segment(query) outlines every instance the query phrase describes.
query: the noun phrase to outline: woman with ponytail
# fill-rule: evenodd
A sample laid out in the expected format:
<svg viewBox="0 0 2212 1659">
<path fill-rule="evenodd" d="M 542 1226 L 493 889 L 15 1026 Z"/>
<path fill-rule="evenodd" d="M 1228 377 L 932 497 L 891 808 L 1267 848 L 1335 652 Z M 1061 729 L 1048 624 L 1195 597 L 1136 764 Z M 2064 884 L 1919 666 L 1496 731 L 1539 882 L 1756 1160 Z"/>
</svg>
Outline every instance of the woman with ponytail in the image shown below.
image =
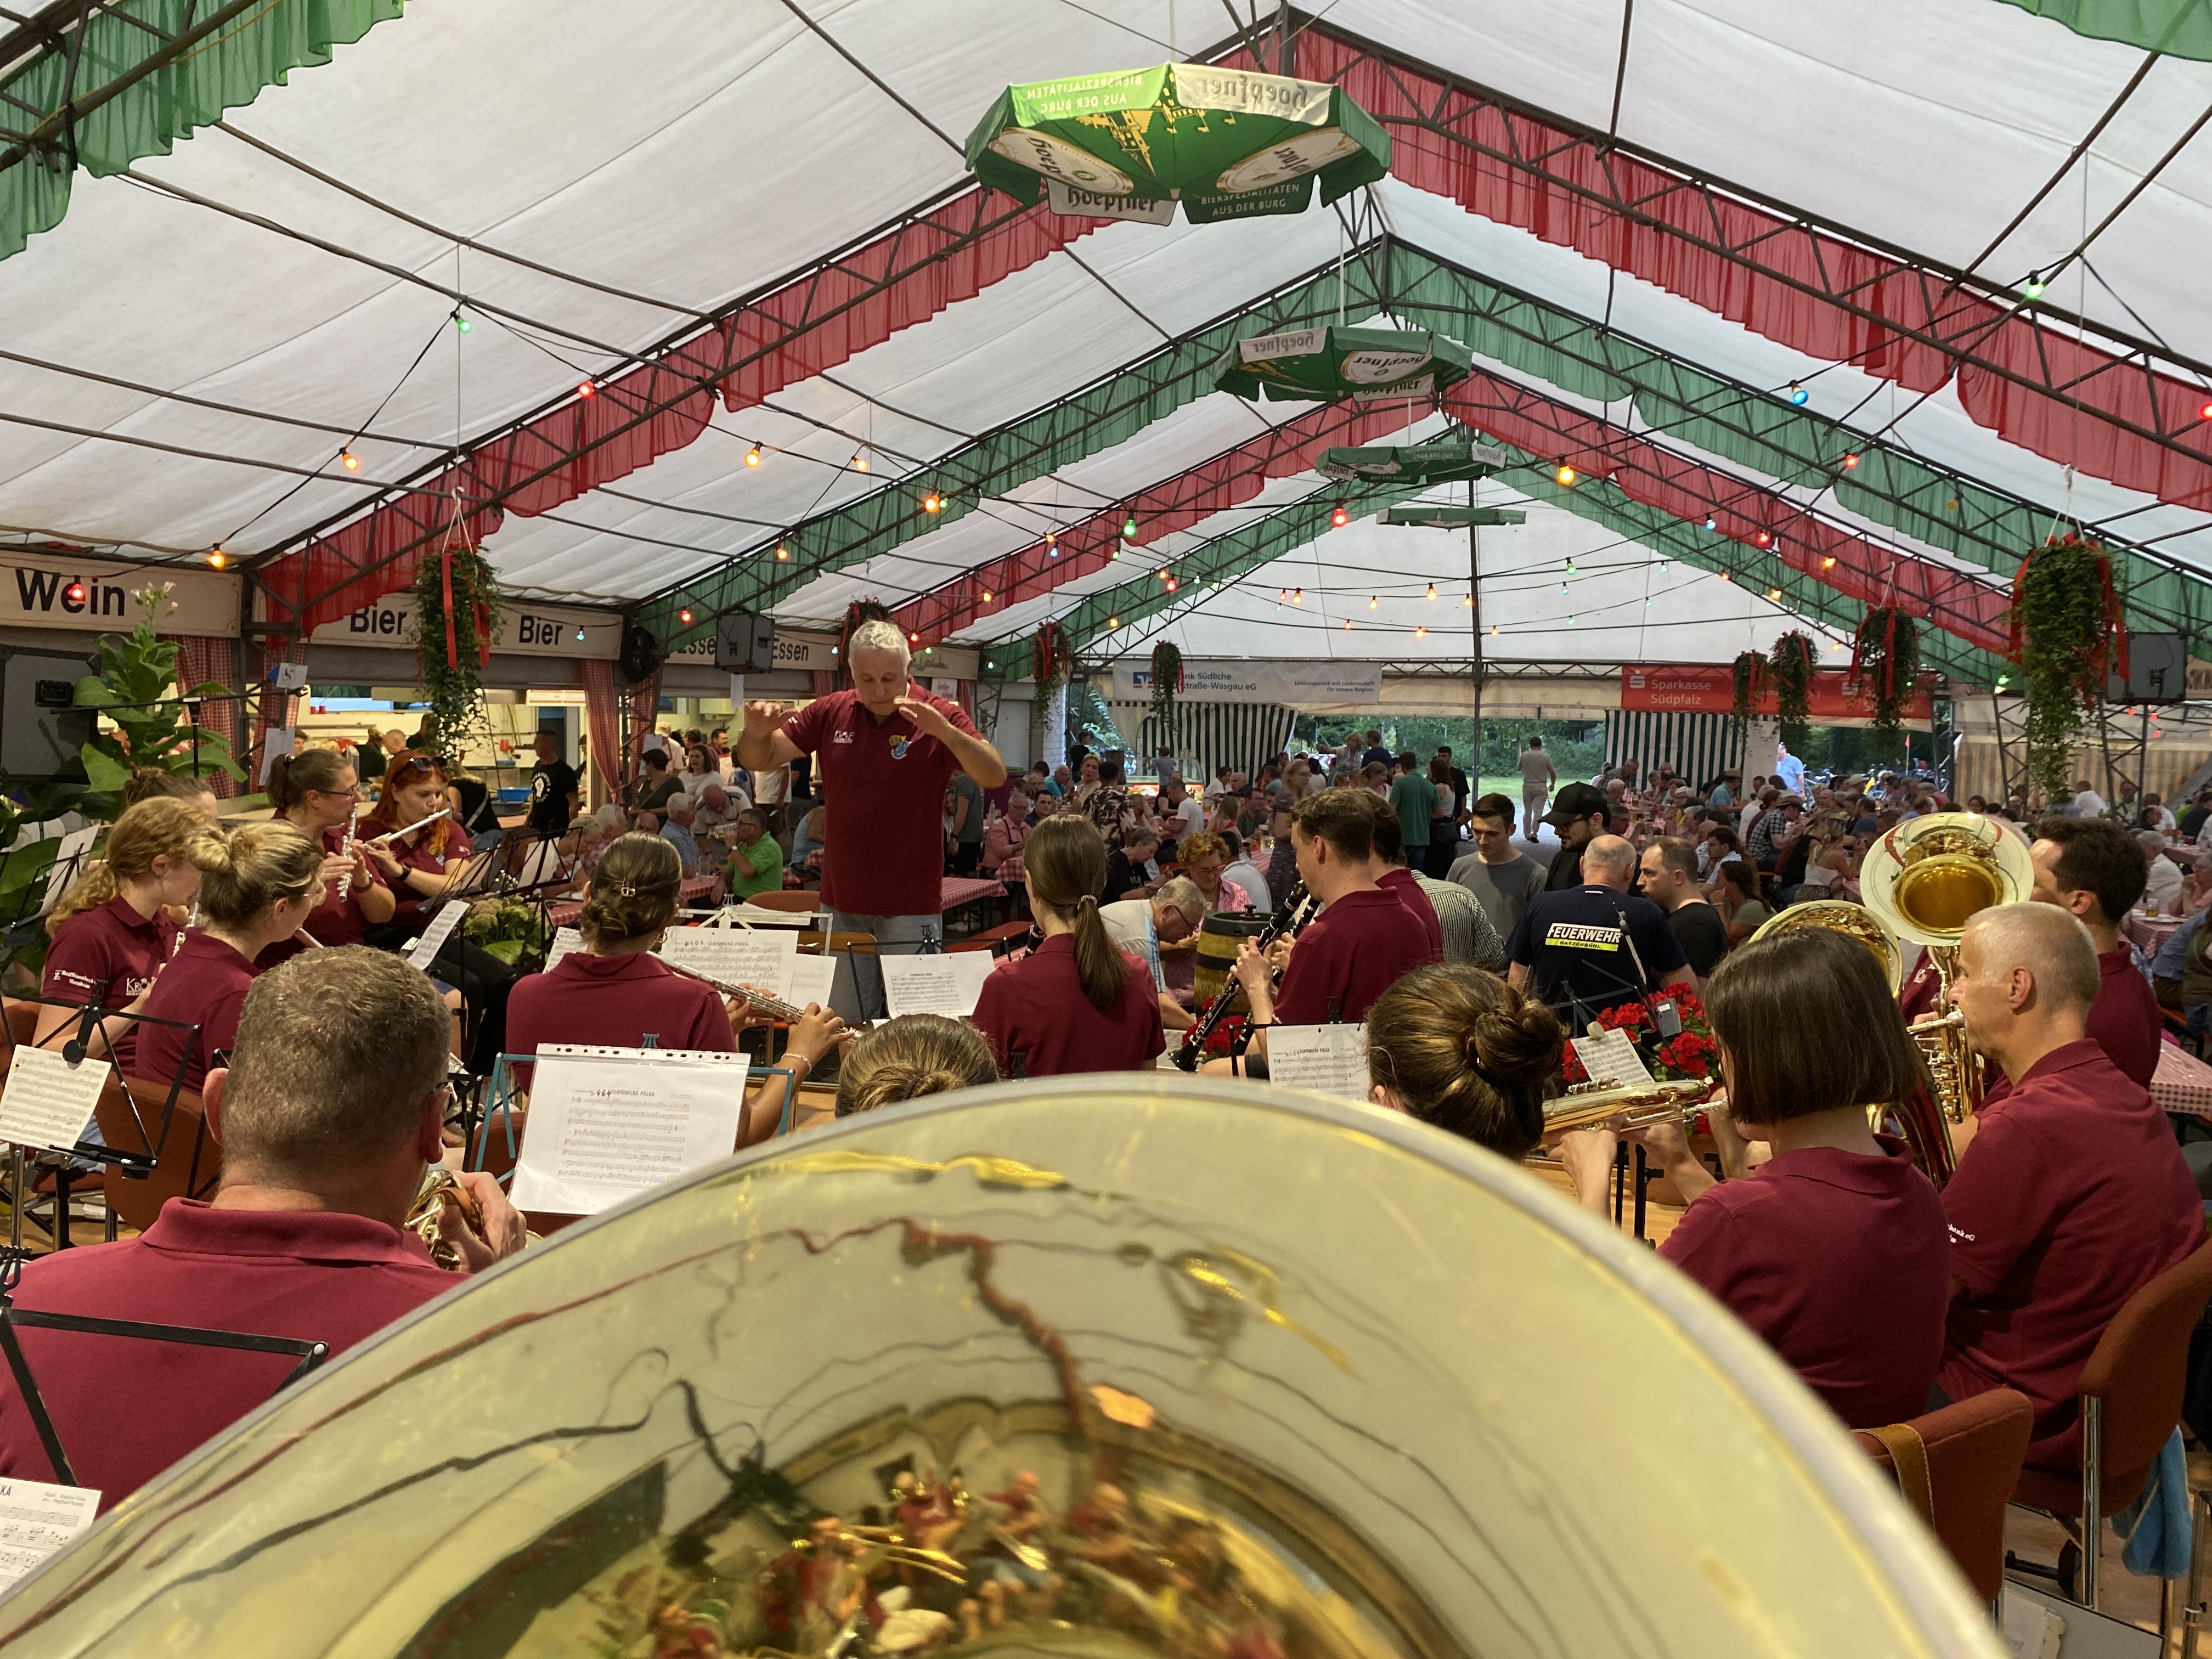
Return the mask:
<svg viewBox="0 0 2212 1659">
<path fill-rule="evenodd" d="M 174 954 L 180 930 L 170 911 L 189 904 L 201 877 L 187 854 L 193 838 L 209 829 L 209 820 L 191 801 L 155 798 L 128 807 L 109 830 L 102 858 L 90 861 L 46 921 L 50 938 L 41 991 L 46 999 L 80 1008 L 97 997 L 103 1006 L 139 1013 L 156 977 Z M 130 1070 L 137 1045 L 131 1020 L 117 1018 L 103 1021 L 87 1046 L 94 1056 L 112 1051 L 118 1064 Z M 41 1010 L 36 1042 L 41 1045 L 76 1018 L 68 1008 L 49 1006 Z"/>
<path fill-rule="evenodd" d="M 311 750 L 276 758 L 270 769 L 268 793 L 279 820 L 289 823 L 325 849 L 325 896 L 304 925 L 307 934 L 325 946 L 363 943 L 368 930 L 393 920 L 397 899 L 372 866 L 356 833 L 350 857 L 343 851 L 361 794 L 355 765 L 333 750 Z M 299 941 L 276 943 L 261 965 L 264 969 L 308 947 Z"/>
<path fill-rule="evenodd" d="M 1365 1025 L 1371 1100 L 1517 1160 L 1535 1148 L 1541 1138 L 1547 1085 L 1560 1073 L 1565 1032 L 1553 1010 L 1486 971 L 1465 964 L 1434 964 L 1413 969 L 1382 994 L 1368 1011 Z"/>
<path fill-rule="evenodd" d="M 519 981 L 507 1006 L 507 1037 L 511 1053 L 534 1054 L 544 1042 L 638 1048 L 650 1034 L 662 1048 L 731 1052 L 736 1048 L 735 1031 L 745 1020 L 744 1003 L 726 1002 L 713 987 L 675 973 L 654 954 L 673 921 L 680 899 L 682 866 L 674 845 L 656 835 L 632 832 L 617 838 L 600 861 L 578 924 L 584 944 L 549 970 Z M 784 1060 L 802 1081 L 823 1057 L 849 1037 L 839 1016 L 811 1004 L 791 1030 Z M 767 1138 L 781 1117 L 785 1082 L 779 1077 L 750 1097 L 738 1144 L 741 1147 Z"/>
<path fill-rule="evenodd" d="M 183 1025 L 146 1025 L 141 1030 L 137 1064 L 129 1074 L 165 1089 L 176 1079 L 185 1091 L 198 1091 L 219 1051 L 228 1051 L 234 1041 L 246 992 L 261 969 L 256 963 L 270 945 L 291 938 L 323 899 L 325 861 L 322 848 L 283 821 L 250 823 L 228 832 L 201 819 L 187 852 L 199 875 L 200 926 L 187 931 L 173 962 L 148 996 L 145 1014 Z"/>
<path fill-rule="evenodd" d="M 972 1020 L 988 1039 L 1000 1071 L 1009 1078 L 1148 1068 L 1165 1048 L 1160 1007 L 1150 969 L 1115 945 L 1098 911 L 1109 854 L 1098 828 L 1081 817 L 1055 816 L 1038 826 L 1024 846 L 1030 898 L 1044 940 L 1029 957 L 994 970 L 985 981 Z"/>
</svg>

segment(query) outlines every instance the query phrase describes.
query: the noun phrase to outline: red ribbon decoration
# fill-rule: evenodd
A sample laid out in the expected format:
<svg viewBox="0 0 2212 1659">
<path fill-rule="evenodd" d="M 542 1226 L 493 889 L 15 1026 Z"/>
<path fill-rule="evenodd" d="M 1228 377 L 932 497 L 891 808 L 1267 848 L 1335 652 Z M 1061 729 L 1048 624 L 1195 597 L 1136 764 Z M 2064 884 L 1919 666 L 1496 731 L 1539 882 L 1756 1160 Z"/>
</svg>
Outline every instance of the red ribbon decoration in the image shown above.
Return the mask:
<svg viewBox="0 0 2212 1659">
<path fill-rule="evenodd" d="M 458 667 L 458 650 L 453 611 L 453 550 L 449 541 L 441 550 L 441 575 L 447 666 Z"/>
</svg>

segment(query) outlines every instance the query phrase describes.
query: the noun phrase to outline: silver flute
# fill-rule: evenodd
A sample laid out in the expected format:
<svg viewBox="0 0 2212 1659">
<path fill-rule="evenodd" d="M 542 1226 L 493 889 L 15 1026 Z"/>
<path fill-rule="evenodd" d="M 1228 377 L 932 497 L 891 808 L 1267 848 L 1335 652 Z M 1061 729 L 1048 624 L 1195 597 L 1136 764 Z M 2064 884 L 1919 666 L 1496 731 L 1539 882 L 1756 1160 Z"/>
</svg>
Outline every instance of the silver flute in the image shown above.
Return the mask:
<svg viewBox="0 0 2212 1659">
<path fill-rule="evenodd" d="M 453 809 L 448 805 L 413 823 L 371 838 L 374 842 L 386 842 L 420 830 L 450 816 Z"/>
<path fill-rule="evenodd" d="M 354 856 L 360 805 L 357 797 L 350 812 L 345 835 L 342 841 L 340 855 L 349 860 L 349 865 L 339 878 L 337 894 L 338 903 L 343 904 L 348 901 L 352 877 L 351 861 Z"/>
<path fill-rule="evenodd" d="M 722 981 L 661 957 L 662 964 L 672 972 L 706 985 L 728 997 L 742 1000 L 752 1009 L 787 1024 L 795 1024 L 805 1018 L 805 1009 L 763 990 Z M 854 1030 L 867 1029 L 864 1024 L 848 1027 Z"/>
</svg>

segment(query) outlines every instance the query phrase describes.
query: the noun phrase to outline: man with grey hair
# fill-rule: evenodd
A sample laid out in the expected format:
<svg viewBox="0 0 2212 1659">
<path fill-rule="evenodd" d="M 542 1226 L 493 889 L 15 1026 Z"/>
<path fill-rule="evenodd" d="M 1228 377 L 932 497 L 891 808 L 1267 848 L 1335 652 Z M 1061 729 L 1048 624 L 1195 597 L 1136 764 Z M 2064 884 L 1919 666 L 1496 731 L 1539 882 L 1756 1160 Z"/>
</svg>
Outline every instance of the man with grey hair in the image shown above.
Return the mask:
<svg viewBox="0 0 2212 1659">
<path fill-rule="evenodd" d="M 733 782 L 708 783 L 699 793 L 692 827 L 695 836 L 727 839 L 724 833 L 734 826 L 740 814 L 753 805 L 744 790 Z"/>
<path fill-rule="evenodd" d="M 1677 936 L 1657 905 L 1628 892 L 1637 862 L 1637 851 L 1622 837 L 1601 834 L 1590 839 L 1582 851 L 1582 886 L 1540 894 L 1526 907 L 1506 945 L 1509 984 L 1528 988 L 1569 1019 L 1571 1031 L 1579 1034 L 1589 1016 L 1675 985 L 1693 987 L 1695 977 Z"/>
<path fill-rule="evenodd" d="M 343 1352 L 459 1282 L 459 1275 L 440 1271 L 404 1220 L 443 1148 L 449 1018 L 441 998 L 424 975 L 391 953 L 348 945 L 307 951 L 257 978 L 244 1000 L 229 1067 L 210 1072 L 203 1089 L 206 1121 L 222 1146 L 221 1182 L 211 1201 L 173 1197 L 139 1237 L 52 1254 L 26 1267 L 14 1303 L 23 1310 L 301 1339 Z M 296 1356 L 175 1343 L 115 1342 L 70 1331 L 23 1330 L 21 1343 L 77 1484 L 98 1489 L 105 1510 L 267 1400 L 296 1363 Z M 482 1218 L 473 1232 L 450 1210 L 440 1230 L 472 1273 L 522 1248 L 526 1225 L 490 1175 L 457 1177 Z M 0 1475 L 49 1482 L 63 1478 L 50 1462 L 11 1376 L 0 1368 Z"/>
<path fill-rule="evenodd" d="M 2078 1473 L 2077 1385 L 2082 1367 L 2111 1321 L 2135 1291 L 2198 1249 L 2206 1237 L 2203 1203 L 2164 1114 L 2087 1034 L 2087 1018 L 2101 982 L 2097 951 L 2084 924 L 2057 905 L 2028 901 L 1982 910 L 1966 927 L 1950 994 L 1971 1047 L 2014 1081 L 2009 1093 L 1983 1106 L 1973 1137 L 1942 1194 L 1952 1241 L 1953 1298 L 1937 1389 L 1952 1401 L 2002 1386 L 2021 1390 L 2036 1408 L 2028 1464 Z"/>
<path fill-rule="evenodd" d="M 659 830 L 660 836 L 676 847 L 682 862 L 683 872 L 686 878 L 698 873 L 702 854 L 693 831 L 696 810 L 690 798 L 680 793 L 671 799 L 666 806 L 666 819 Z"/>
<path fill-rule="evenodd" d="M 872 933 L 881 951 L 910 954 L 937 935 L 943 915 L 943 837 L 941 810 L 946 784 L 956 771 L 963 771 L 984 790 L 995 789 L 1006 777 L 1004 762 L 959 707 L 911 683 L 909 641 L 887 621 L 862 623 L 849 636 L 847 665 L 853 687 L 818 698 L 789 716 L 772 702 L 748 703 L 738 758 L 757 775 L 811 754 L 827 810 L 823 893 L 836 931 Z M 863 1016 L 878 1018 L 884 1012 L 878 975 L 867 957 L 854 957 Z"/>
<path fill-rule="evenodd" d="M 2148 863 L 2144 902 L 2150 910 L 2161 915 L 2179 914 L 2184 878 L 2180 867 L 2166 855 L 2166 836 L 2157 830 L 2144 830 L 2136 832 L 2136 839 Z"/>
<path fill-rule="evenodd" d="M 1189 938 L 1200 927 L 1207 910 L 1206 900 L 1194 882 L 1185 876 L 1167 880 L 1152 897 L 1132 897 L 1102 905 L 1098 913 L 1115 944 L 1145 963 L 1153 975 L 1164 1024 L 1170 1030 L 1186 1030 L 1194 1023 L 1192 1013 L 1182 1006 L 1167 986 L 1159 955 L 1159 942 L 1175 943 Z"/>
</svg>

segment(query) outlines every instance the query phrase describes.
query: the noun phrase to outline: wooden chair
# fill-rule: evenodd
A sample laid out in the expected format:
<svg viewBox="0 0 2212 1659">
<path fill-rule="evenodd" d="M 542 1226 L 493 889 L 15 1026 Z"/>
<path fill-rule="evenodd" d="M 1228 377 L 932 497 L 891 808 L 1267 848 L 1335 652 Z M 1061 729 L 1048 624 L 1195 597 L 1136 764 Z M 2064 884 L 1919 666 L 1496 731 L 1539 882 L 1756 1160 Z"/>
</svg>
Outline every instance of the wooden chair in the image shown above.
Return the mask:
<svg viewBox="0 0 2212 1659">
<path fill-rule="evenodd" d="M 2010 1389 L 1996 1389 L 1886 1429 L 1856 1431 L 1855 1437 L 1875 1461 L 1898 1476 L 1901 1493 L 1947 1548 L 1982 1601 L 1995 1604 L 2003 1586 L 2003 1512 L 2019 1478 L 2033 1420 L 2033 1407 L 2025 1395 Z"/>
<path fill-rule="evenodd" d="M 4 998 L 4 1009 L 11 1046 L 33 1044 L 35 1041 L 37 1028 L 41 1016 L 45 1011 L 45 1006 L 36 1001 Z"/>
<path fill-rule="evenodd" d="M 212 1197 L 221 1176 L 221 1149 L 207 1123 L 201 1095 L 180 1090 L 164 1134 L 161 1119 L 167 1085 L 127 1078 L 128 1099 L 112 1080 L 94 1114 L 105 1141 L 118 1150 L 139 1151 L 152 1140 L 155 1167 L 145 1180 L 129 1178 L 116 1164 L 108 1166 L 104 1187 L 110 1212 L 125 1224 L 140 1231 L 149 1226 L 170 1197 L 204 1200 Z"/>
<path fill-rule="evenodd" d="M 2100 1531 L 2105 1518 L 2126 1508 L 2141 1495 L 2160 1454 L 2181 1419 L 2191 1335 L 2212 1294 L 2212 1239 L 2206 1240 L 2184 1261 L 2158 1276 L 2133 1295 L 2107 1327 L 2081 1371 L 2079 1383 L 2081 1453 L 2078 1470 L 2025 1467 L 2015 1486 L 2012 1502 L 2081 1523 L 2080 1602 L 2094 1610 L 2098 1604 Z M 2028 1566 L 2039 1576 L 2058 1577 L 2064 1571 Z"/>
<path fill-rule="evenodd" d="M 762 908 L 793 914 L 817 914 L 822 907 L 818 890 L 783 890 L 752 894 L 745 902 Z"/>
</svg>

